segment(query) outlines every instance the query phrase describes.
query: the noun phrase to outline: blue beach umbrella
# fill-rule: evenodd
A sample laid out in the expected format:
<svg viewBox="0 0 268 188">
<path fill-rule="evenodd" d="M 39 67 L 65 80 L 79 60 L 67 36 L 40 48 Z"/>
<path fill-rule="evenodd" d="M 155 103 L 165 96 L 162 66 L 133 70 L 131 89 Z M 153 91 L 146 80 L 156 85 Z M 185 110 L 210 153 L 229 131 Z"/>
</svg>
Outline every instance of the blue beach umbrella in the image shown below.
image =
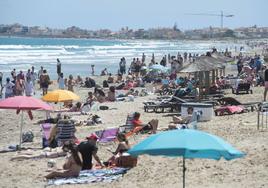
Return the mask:
<svg viewBox="0 0 268 188">
<path fill-rule="evenodd" d="M 243 157 L 245 154 L 233 148 L 230 144 L 226 142 L 222 139 L 214 135 L 209 134 L 205 132 L 195 130 L 187 129 L 183 129 L 179 130 L 168 131 L 162 132 L 149 137 L 138 144 L 128 151 L 129 155 L 136 156 L 145 154 L 159 156 L 177 157 L 179 156 L 183 157 L 183 188 L 185 187 L 185 170 L 186 172 L 185 163 L 185 159 L 198 158 L 202 158 L 219 160 L 222 157 L 227 160 Z"/>
</svg>

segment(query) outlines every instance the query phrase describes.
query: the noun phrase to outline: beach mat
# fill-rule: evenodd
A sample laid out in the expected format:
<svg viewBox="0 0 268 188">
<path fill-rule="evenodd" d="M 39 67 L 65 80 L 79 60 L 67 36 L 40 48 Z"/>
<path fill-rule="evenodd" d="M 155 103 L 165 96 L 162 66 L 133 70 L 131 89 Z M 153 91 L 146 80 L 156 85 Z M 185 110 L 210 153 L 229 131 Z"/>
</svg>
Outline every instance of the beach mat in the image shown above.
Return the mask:
<svg viewBox="0 0 268 188">
<path fill-rule="evenodd" d="M 48 186 L 53 185 L 75 184 L 84 184 L 102 182 L 111 182 L 121 177 L 127 172 L 128 168 L 123 168 L 115 167 L 117 168 L 107 169 L 101 169 L 87 170 L 81 171 L 79 177 L 73 178 L 64 178 L 48 180 Z"/>
</svg>

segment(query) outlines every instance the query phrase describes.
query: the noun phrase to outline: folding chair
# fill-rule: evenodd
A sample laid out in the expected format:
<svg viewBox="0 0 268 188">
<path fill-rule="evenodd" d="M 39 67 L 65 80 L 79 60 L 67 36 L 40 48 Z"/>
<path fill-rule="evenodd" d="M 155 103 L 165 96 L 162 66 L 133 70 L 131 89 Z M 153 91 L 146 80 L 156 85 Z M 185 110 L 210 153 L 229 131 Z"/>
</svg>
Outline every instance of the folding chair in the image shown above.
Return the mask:
<svg viewBox="0 0 268 188">
<path fill-rule="evenodd" d="M 116 138 L 119 131 L 119 128 L 108 128 L 110 129 L 99 130 L 101 131 L 96 131 L 95 134 L 99 137 L 98 142 L 99 143 L 105 143 L 112 142 L 116 141 Z"/>
<path fill-rule="evenodd" d="M 42 133 L 42 147 L 44 148 L 49 146 L 49 139 L 51 127 L 52 127 L 50 123 L 45 123 L 40 125 Z"/>
</svg>

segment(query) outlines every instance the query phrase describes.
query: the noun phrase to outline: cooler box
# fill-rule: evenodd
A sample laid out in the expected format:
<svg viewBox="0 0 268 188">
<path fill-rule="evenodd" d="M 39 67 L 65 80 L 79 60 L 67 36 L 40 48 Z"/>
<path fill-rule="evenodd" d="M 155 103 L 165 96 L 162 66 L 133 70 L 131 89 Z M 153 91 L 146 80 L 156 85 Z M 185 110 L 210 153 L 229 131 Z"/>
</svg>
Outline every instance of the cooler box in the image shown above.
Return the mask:
<svg viewBox="0 0 268 188">
<path fill-rule="evenodd" d="M 213 106 L 212 104 L 200 103 L 182 103 L 181 106 L 181 116 L 184 117 L 188 116 L 188 115 L 187 111 L 188 107 L 193 107 L 194 111 L 202 111 L 202 114 L 200 118 L 200 121 L 209 121 L 213 118 L 214 114 Z"/>
</svg>

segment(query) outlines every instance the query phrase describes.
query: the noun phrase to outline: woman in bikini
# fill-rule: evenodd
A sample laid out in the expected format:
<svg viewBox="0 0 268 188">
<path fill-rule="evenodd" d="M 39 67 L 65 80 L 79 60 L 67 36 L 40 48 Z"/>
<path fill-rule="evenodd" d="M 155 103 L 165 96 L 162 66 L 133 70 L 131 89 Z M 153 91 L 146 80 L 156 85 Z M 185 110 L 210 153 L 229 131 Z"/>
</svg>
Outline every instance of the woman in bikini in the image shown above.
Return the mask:
<svg viewBox="0 0 268 188">
<path fill-rule="evenodd" d="M 103 163 L 106 165 L 116 165 L 116 167 L 119 162 L 121 156 L 130 149 L 129 143 L 125 135 L 126 134 L 120 133 L 117 134 L 117 139 L 119 142 L 119 143 L 116 150 L 114 151 L 116 152 L 112 152 L 113 156 L 106 162 Z"/>
<path fill-rule="evenodd" d="M 82 163 L 82 158 L 78 150 L 76 145 L 72 143 L 69 144 L 65 145 L 64 144 L 63 148 L 66 152 L 70 152 L 71 155 L 69 156 L 63 166 L 63 168 L 64 169 L 60 170 L 53 171 L 44 177 L 47 179 L 52 179 L 61 177 L 62 178 L 74 177 L 78 177 L 80 172 L 81 171 L 83 162 Z"/>
</svg>

